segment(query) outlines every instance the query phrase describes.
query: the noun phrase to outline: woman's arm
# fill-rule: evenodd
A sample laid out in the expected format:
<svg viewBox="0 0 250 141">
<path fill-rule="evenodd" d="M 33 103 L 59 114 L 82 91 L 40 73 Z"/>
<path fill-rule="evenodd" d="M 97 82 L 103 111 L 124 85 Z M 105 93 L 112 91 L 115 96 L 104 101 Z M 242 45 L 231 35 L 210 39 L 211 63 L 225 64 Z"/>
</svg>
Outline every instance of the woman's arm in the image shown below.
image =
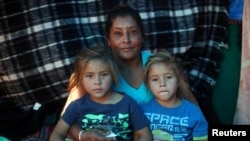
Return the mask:
<svg viewBox="0 0 250 141">
<path fill-rule="evenodd" d="M 68 124 L 61 119 L 60 118 L 54 129 L 50 137 L 49 141 L 64 141 L 65 136 L 66 137 L 68 130 L 70 127 Z"/>
<path fill-rule="evenodd" d="M 73 101 L 77 99 L 78 99 L 84 95 L 81 93 L 80 92 L 77 88 L 73 88 L 70 92 L 66 102 L 61 113 L 61 115 L 64 113 L 68 105 Z"/>
<path fill-rule="evenodd" d="M 149 128 L 150 127 L 146 127 L 140 130 L 136 131 L 135 130 L 134 137 L 133 141 L 152 141 L 152 134 Z"/>
<path fill-rule="evenodd" d="M 106 138 L 106 133 L 101 130 L 95 129 L 91 129 L 93 130 L 84 131 L 81 135 L 81 141 L 115 141 L 115 138 Z M 74 140 L 79 140 L 79 134 L 81 130 L 81 128 L 76 124 L 75 124 L 71 126 L 69 130 L 68 135 Z"/>
</svg>

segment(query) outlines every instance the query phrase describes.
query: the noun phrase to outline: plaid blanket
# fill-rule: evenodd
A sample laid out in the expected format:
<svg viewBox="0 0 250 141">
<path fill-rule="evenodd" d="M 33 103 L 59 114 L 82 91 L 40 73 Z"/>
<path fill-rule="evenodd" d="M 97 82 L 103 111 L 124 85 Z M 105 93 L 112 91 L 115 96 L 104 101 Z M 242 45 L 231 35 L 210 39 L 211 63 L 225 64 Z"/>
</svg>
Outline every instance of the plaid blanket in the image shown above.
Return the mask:
<svg viewBox="0 0 250 141">
<path fill-rule="evenodd" d="M 197 98 L 203 98 L 211 94 L 211 87 L 216 84 L 216 79 L 219 73 L 220 63 L 222 57 L 221 48 L 227 46 L 227 1 L 219 0 L 140 0 L 133 1 L 127 0 L 87 0 L 60 0 L 56 1 L 42 0 L 0 0 L 0 102 L 7 101 L 12 103 L 24 110 L 28 110 L 37 102 L 44 104 L 68 97 L 66 90 L 69 77 L 72 70 L 72 64 L 78 51 L 86 47 L 105 44 L 104 31 L 104 25 L 105 17 L 110 10 L 116 5 L 120 3 L 127 3 L 139 11 L 144 23 L 146 34 L 146 38 L 142 48 L 144 50 L 153 50 L 163 48 L 169 51 L 189 63 L 184 68 L 189 80 L 191 89 Z"/>
</svg>

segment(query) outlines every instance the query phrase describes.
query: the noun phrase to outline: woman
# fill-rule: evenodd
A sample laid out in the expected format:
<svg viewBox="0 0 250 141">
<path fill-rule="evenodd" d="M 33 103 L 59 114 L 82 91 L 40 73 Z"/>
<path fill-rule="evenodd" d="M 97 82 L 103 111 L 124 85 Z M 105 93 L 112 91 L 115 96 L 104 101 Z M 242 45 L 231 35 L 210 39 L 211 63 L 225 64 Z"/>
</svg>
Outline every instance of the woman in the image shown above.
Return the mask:
<svg viewBox="0 0 250 141">
<path fill-rule="evenodd" d="M 143 30 L 142 21 L 138 12 L 128 6 L 118 6 L 113 9 L 107 18 L 106 25 L 106 37 L 108 45 L 111 49 L 119 68 L 120 75 L 119 80 L 121 84 L 113 86 L 114 90 L 127 94 L 137 101 L 140 104 L 144 103 L 148 101 L 152 98 L 152 94 L 148 91 L 143 82 L 143 67 L 151 53 L 149 52 L 141 52 L 141 46 L 145 35 Z M 66 103 L 65 107 L 72 101 L 81 97 L 83 95 L 74 87 L 71 91 Z"/>
<path fill-rule="evenodd" d="M 146 51 L 141 52 L 141 46 L 145 35 L 144 34 L 143 26 L 141 18 L 138 12 L 127 5 L 121 6 L 116 7 L 111 11 L 107 17 L 106 26 L 106 35 L 107 43 L 112 51 L 112 53 L 118 66 L 120 74 L 119 79 L 119 84 L 113 86 L 114 90 L 125 94 L 130 96 L 137 101 L 138 104 L 142 104 L 147 102 L 153 98 L 152 94 L 150 92 L 146 87 L 143 81 L 143 77 L 144 67 L 151 53 Z M 110 139 L 105 139 L 105 134 L 100 131 L 88 131 L 81 135 L 82 140 L 108 140 Z M 82 95 L 77 88 L 73 88 L 71 91 L 65 106 L 64 109 L 72 101 L 81 97 Z M 73 126 L 70 130 L 69 134 L 73 139 L 77 140 L 80 132 L 80 127 Z M 190 99 L 195 102 L 195 98 L 190 94 Z"/>
</svg>

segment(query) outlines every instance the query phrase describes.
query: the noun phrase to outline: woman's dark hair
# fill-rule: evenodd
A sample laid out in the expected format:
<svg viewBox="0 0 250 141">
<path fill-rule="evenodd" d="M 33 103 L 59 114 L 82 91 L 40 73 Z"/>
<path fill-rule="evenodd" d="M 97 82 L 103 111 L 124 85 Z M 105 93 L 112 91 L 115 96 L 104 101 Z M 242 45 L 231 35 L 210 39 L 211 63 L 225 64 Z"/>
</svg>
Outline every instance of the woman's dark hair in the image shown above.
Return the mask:
<svg viewBox="0 0 250 141">
<path fill-rule="evenodd" d="M 135 10 L 128 5 L 119 5 L 115 7 L 108 15 L 106 20 L 106 24 L 105 31 L 107 39 L 108 37 L 109 36 L 111 27 L 112 27 L 113 21 L 116 17 L 121 17 L 130 16 L 135 20 L 139 27 L 141 31 L 143 37 L 144 39 L 145 35 L 143 27 L 142 20 L 140 16 L 138 11 Z"/>
</svg>

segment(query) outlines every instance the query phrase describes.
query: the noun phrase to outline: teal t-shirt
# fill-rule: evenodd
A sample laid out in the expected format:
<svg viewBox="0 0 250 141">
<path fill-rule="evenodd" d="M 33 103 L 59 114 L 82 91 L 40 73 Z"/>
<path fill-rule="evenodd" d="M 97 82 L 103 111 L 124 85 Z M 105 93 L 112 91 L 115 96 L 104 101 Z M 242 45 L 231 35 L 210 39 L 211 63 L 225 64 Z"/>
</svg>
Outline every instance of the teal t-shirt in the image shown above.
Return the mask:
<svg viewBox="0 0 250 141">
<path fill-rule="evenodd" d="M 119 82 L 118 84 L 113 86 L 113 90 L 116 91 L 123 93 L 133 98 L 139 105 L 143 104 L 147 102 L 153 98 L 152 94 L 147 88 L 144 82 L 141 84 L 139 88 L 135 88 L 129 85 L 123 77 L 121 74 L 119 77 Z M 145 67 L 146 63 L 147 62 L 149 57 L 151 54 L 151 52 L 149 51 L 141 51 L 141 55 L 142 59 L 143 67 Z"/>
</svg>

